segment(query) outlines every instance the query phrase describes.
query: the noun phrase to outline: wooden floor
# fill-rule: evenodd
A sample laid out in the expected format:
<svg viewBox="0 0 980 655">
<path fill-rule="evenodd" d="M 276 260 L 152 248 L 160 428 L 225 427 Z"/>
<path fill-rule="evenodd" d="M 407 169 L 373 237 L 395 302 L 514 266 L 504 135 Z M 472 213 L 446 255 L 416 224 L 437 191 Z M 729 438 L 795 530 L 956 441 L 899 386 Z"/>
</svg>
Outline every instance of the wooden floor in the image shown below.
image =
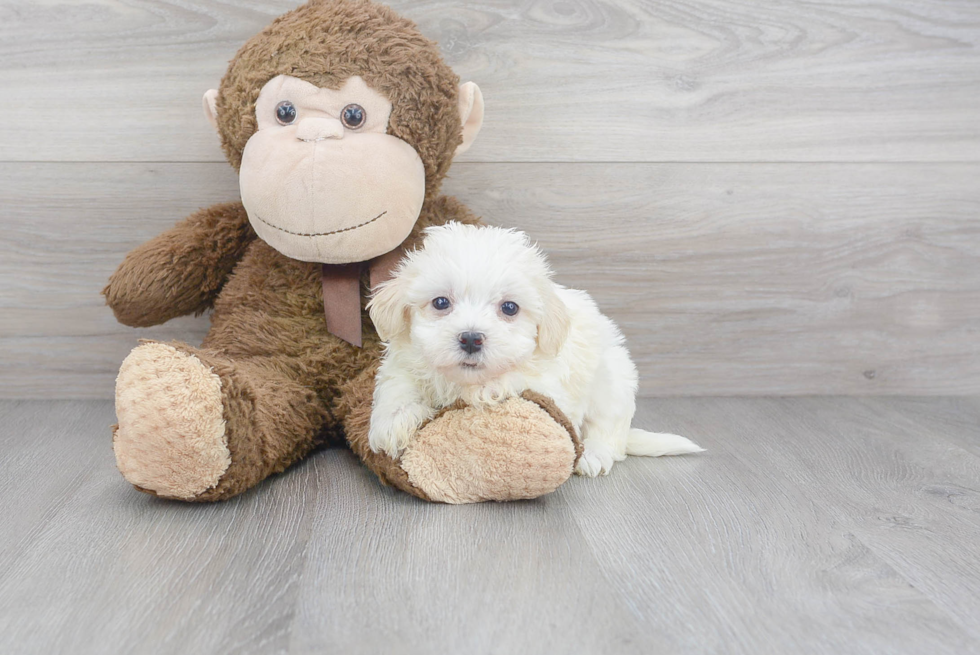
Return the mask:
<svg viewBox="0 0 980 655">
<path fill-rule="evenodd" d="M 574 478 L 555 494 L 534 502 L 453 507 L 426 503 L 380 486 L 347 450 L 326 451 L 236 500 L 214 505 L 190 505 L 159 500 L 133 491 L 115 471 L 107 430 L 114 414 L 109 401 L 0 402 L 0 652 L 5 653 L 701 653 L 980 653 L 980 399 L 775 398 L 643 400 L 636 424 L 684 433 L 709 449 L 703 455 L 663 460 L 631 459 L 598 481 Z"/>
</svg>

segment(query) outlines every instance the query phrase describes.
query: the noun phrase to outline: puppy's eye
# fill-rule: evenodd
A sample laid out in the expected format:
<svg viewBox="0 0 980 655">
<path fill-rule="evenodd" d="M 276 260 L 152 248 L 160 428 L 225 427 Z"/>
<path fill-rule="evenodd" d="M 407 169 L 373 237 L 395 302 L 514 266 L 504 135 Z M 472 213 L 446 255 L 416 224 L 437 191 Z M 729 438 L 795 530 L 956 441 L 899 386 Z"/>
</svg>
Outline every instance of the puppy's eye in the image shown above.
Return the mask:
<svg viewBox="0 0 980 655">
<path fill-rule="evenodd" d="M 289 101 L 281 101 L 276 108 L 276 118 L 279 123 L 283 125 L 288 125 L 294 122 L 297 115 L 297 111 L 294 105 Z"/>
<path fill-rule="evenodd" d="M 507 301 L 502 303 L 500 308 L 501 308 L 502 313 L 508 316 L 513 316 L 517 314 L 519 310 L 519 306 L 515 303 L 511 301 Z"/>
<path fill-rule="evenodd" d="M 432 302 L 433 307 L 437 310 L 443 311 L 449 308 L 451 304 L 448 298 L 444 297 L 436 297 Z"/>
<path fill-rule="evenodd" d="M 360 105 L 354 104 L 349 104 L 341 111 L 341 118 L 343 125 L 349 129 L 356 129 L 362 126 L 366 119 L 366 112 Z"/>
</svg>

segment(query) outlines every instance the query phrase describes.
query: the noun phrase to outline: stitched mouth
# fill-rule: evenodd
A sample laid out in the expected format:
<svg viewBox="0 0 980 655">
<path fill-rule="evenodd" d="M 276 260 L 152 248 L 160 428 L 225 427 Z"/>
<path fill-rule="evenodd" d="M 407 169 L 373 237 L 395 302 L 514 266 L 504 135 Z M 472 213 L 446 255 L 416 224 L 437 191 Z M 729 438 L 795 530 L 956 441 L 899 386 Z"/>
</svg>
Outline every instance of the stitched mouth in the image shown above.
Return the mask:
<svg viewBox="0 0 980 655">
<path fill-rule="evenodd" d="M 272 228 L 291 235 L 307 237 L 314 237 L 334 235 L 355 230 L 373 223 L 378 220 L 388 212 L 384 211 L 372 219 L 356 225 L 332 231 L 317 233 L 302 233 L 291 231 L 275 225 L 267 221 L 260 216 L 254 215 L 262 223 Z"/>
</svg>

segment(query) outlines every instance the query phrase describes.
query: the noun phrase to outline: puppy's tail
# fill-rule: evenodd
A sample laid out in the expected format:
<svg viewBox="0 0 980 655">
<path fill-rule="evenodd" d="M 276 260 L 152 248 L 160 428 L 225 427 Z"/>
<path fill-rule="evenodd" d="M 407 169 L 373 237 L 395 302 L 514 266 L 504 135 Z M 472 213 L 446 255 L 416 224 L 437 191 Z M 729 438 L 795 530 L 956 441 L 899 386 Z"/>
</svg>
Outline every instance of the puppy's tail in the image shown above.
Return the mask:
<svg viewBox="0 0 980 655">
<path fill-rule="evenodd" d="M 702 452 L 706 450 L 691 441 L 681 436 L 667 433 L 654 433 L 632 427 L 629 432 L 626 449 L 627 455 L 657 457 Z"/>
</svg>

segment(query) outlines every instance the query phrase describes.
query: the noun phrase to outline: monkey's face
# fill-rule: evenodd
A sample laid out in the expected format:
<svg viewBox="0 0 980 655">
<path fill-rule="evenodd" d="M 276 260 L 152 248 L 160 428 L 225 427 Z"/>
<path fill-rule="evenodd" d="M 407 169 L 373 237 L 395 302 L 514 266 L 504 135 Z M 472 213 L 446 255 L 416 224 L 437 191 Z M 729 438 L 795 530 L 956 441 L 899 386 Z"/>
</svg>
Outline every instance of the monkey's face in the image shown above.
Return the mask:
<svg viewBox="0 0 980 655">
<path fill-rule="evenodd" d="M 285 255 L 303 261 L 336 264 L 368 260 L 396 248 L 409 234 L 420 213 L 425 195 L 425 172 L 423 163 L 413 146 L 386 132 L 393 105 L 382 95 L 368 86 L 360 76 L 350 77 L 338 90 L 326 89 L 287 75 L 278 75 L 263 86 L 256 103 L 257 131 L 249 138 L 243 152 L 240 173 L 241 198 L 257 236 Z"/>
</svg>

